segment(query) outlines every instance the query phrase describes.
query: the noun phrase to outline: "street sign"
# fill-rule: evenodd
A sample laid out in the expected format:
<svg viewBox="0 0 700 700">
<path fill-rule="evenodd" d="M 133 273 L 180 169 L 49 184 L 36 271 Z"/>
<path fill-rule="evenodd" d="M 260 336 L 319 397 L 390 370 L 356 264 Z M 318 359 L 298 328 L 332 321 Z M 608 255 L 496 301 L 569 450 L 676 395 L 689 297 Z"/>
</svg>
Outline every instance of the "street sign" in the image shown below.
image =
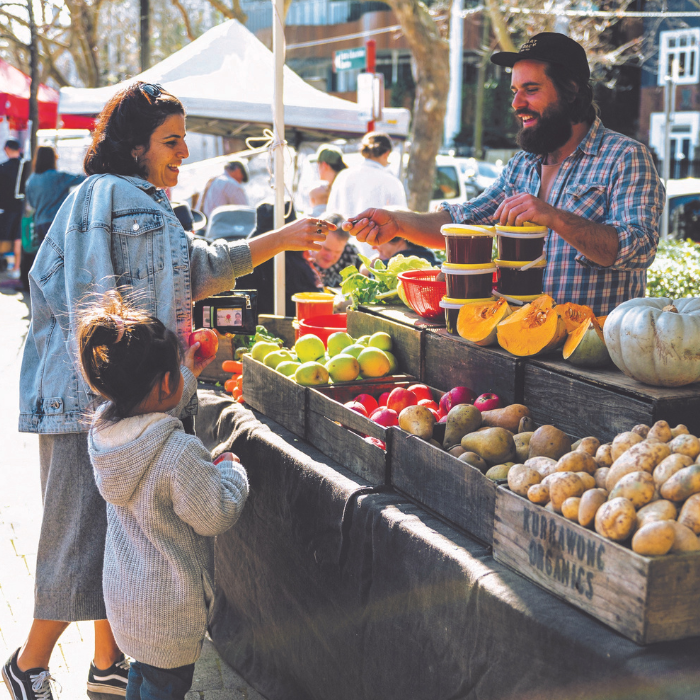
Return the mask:
<svg viewBox="0 0 700 700">
<path fill-rule="evenodd" d="M 364 70 L 366 66 L 366 51 L 364 47 L 334 51 L 334 72 L 357 69 Z"/>
</svg>

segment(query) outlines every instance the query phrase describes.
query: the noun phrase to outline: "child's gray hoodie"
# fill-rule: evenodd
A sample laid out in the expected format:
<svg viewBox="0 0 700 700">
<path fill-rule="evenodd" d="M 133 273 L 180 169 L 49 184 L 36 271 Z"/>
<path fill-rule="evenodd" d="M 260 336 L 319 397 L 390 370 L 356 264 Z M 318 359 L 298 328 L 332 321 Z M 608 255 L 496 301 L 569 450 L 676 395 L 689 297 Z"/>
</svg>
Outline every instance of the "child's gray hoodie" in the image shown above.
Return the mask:
<svg viewBox="0 0 700 700">
<path fill-rule="evenodd" d="M 162 668 L 174 668 L 195 662 L 199 656 L 213 600 L 213 536 L 227 531 L 238 519 L 248 494 L 246 470 L 239 464 L 227 460 L 214 466 L 210 454 L 197 437 L 185 433 L 180 420 L 164 412 L 126 418 L 103 428 L 93 426 L 89 435 L 89 450 L 99 491 L 107 502 L 108 525 L 103 572 L 103 587 L 108 618 L 119 646 L 124 652 L 140 662 Z M 196 380 L 189 370 L 182 368 L 185 385 L 181 404 L 171 412 L 177 416 L 196 390 Z"/>
</svg>

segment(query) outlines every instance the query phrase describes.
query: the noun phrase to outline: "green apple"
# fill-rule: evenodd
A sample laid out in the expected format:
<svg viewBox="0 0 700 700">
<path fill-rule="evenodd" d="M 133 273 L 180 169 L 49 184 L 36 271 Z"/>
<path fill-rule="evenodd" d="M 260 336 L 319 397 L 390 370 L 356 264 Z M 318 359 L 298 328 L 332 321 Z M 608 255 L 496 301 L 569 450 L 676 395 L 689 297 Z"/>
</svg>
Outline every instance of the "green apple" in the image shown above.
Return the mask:
<svg viewBox="0 0 700 700">
<path fill-rule="evenodd" d="M 355 357 L 341 353 L 332 358 L 326 365 L 326 367 L 333 382 L 346 382 L 355 380 L 359 374 L 360 368 L 359 362 Z"/>
<path fill-rule="evenodd" d="M 369 334 L 362 336 L 356 340 L 356 343 L 360 344 L 366 347 L 368 344 L 371 337 Z"/>
<path fill-rule="evenodd" d="M 362 351 L 367 348 L 363 345 L 358 344 L 360 343 L 356 343 L 343 349 L 343 354 L 347 354 L 351 355 L 356 358 L 357 358 Z"/>
<path fill-rule="evenodd" d="M 274 369 L 283 361 L 292 361 L 292 356 L 290 352 L 286 350 L 278 350 L 272 352 L 268 354 L 264 357 L 263 364 Z"/>
<path fill-rule="evenodd" d="M 322 340 L 317 336 L 313 334 L 307 334 L 300 337 L 296 342 L 294 348 L 299 359 L 303 363 L 313 362 L 322 357 L 325 353 L 325 347 Z"/>
<path fill-rule="evenodd" d="M 276 367 L 276 371 L 286 376 L 290 376 L 294 375 L 297 369 L 301 366 L 299 362 L 291 361 L 284 361 L 279 363 Z"/>
<path fill-rule="evenodd" d="M 386 354 L 381 350 L 377 348 L 367 348 L 362 351 L 357 359 L 359 363 L 361 372 L 364 377 L 380 377 L 389 373 L 390 369 L 390 361 Z"/>
<path fill-rule="evenodd" d="M 398 365 L 397 361 L 395 357 L 391 352 L 387 351 L 383 351 L 388 358 L 390 363 L 390 367 L 389 374 L 395 374 L 398 369 Z"/>
<path fill-rule="evenodd" d="M 252 358 L 258 361 L 262 362 L 266 356 L 272 352 L 278 351 L 279 347 L 276 343 L 272 343 L 267 341 L 259 341 L 252 346 L 251 353 Z"/>
<path fill-rule="evenodd" d="M 392 341 L 391 337 L 388 333 L 379 331 L 373 334 L 370 338 L 368 343 L 368 347 L 375 347 L 385 351 L 392 351 Z"/>
<path fill-rule="evenodd" d="M 329 372 L 320 362 L 311 361 L 301 364 L 296 370 L 294 376 L 297 383 L 304 386 L 314 386 L 328 383 L 329 379 Z"/>
<path fill-rule="evenodd" d="M 333 333 L 328 337 L 327 342 L 328 354 L 333 357 L 341 353 L 347 347 L 351 345 L 355 342 L 347 332 L 339 331 Z"/>
</svg>

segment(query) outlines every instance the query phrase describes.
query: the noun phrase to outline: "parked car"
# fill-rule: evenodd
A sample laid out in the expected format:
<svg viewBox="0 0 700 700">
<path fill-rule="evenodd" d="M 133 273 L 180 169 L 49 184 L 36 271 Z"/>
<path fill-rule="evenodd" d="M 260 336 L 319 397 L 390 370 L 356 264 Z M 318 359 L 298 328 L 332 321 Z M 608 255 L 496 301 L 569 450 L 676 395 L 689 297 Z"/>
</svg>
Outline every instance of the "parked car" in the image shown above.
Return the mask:
<svg viewBox="0 0 700 700">
<path fill-rule="evenodd" d="M 446 155 L 437 155 L 436 160 L 436 170 L 433 195 L 430 204 L 430 211 L 436 211 L 442 202 L 455 203 L 462 203 L 476 196 L 478 192 L 474 185 L 465 181 L 461 174 L 459 159 Z"/>
<path fill-rule="evenodd" d="M 669 180 L 667 184 L 667 204 L 669 220 L 669 238 L 682 240 L 689 239 L 700 242 L 700 178 L 685 178 L 678 180 Z"/>
<path fill-rule="evenodd" d="M 487 161 L 479 160 L 472 158 L 459 158 L 458 161 L 462 177 L 466 187 L 472 187 L 478 196 L 496 181 L 503 169 L 503 165 L 498 165 Z"/>
</svg>

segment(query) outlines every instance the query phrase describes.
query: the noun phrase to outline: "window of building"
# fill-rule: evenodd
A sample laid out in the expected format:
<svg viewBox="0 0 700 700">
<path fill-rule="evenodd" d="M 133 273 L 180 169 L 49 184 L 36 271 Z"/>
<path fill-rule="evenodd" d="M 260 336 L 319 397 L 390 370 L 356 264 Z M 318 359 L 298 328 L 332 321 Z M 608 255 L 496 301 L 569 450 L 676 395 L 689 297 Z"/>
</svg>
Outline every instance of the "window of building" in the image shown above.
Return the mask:
<svg viewBox="0 0 700 700">
<path fill-rule="evenodd" d="M 660 32 L 659 39 L 660 51 L 659 55 L 658 86 L 664 86 L 666 75 L 671 75 L 674 60 L 678 61 L 679 71 L 678 84 L 693 84 L 699 82 L 700 72 L 700 28 Z"/>
</svg>

